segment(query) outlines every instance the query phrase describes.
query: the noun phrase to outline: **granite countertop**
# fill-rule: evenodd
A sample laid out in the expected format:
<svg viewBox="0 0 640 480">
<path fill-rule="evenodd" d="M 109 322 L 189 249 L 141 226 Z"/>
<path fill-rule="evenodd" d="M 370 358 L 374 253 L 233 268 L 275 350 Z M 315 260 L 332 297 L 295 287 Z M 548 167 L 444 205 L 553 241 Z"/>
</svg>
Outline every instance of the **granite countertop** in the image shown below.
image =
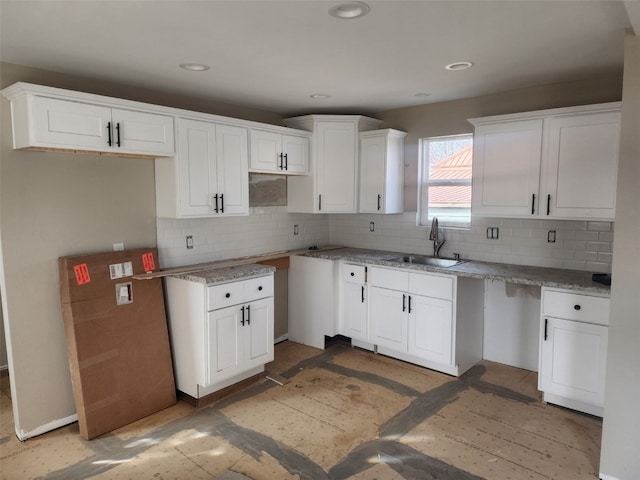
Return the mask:
<svg viewBox="0 0 640 480">
<path fill-rule="evenodd" d="M 254 264 L 243 264 L 243 265 L 220 267 L 214 267 L 210 269 L 192 272 L 179 273 L 171 275 L 172 277 L 197 282 L 209 285 L 222 283 L 226 283 L 231 281 L 267 275 L 272 274 L 277 269 L 273 266 Z"/>
<path fill-rule="evenodd" d="M 391 259 L 408 254 L 404 252 L 396 252 L 350 248 L 343 248 L 324 251 L 302 253 L 298 255 L 334 260 L 344 260 L 372 265 L 385 266 L 417 271 L 435 272 L 473 278 L 496 280 L 508 283 L 581 290 L 586 292 L 606 295 L 610 295 L 610 287 L 591 280 L 592 272 L 511 264 L 493 263 L 469 260 L 451 267 L 446 268 L 398 262 Z"/>
</svg>

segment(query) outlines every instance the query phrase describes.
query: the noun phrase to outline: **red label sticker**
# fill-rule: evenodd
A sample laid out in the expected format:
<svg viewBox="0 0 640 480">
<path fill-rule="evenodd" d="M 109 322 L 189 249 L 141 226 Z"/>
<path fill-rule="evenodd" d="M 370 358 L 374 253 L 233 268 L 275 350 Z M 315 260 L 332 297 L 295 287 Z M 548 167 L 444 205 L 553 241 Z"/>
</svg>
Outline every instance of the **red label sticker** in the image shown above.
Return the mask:
<svg viewBox="0 0 640 480">
<path fill-rule="evenodd" d="M 152 252 L 143 254 L 142 253 L 143 267 L 146 273 L 147 272 L 155 270 L 155 264 L 153 254 Z"/>
<path fill-rule="evenodd" d="M 91 280 L 90 277 L 87 264 L 74 265 L 74 271 L 77 283 L 79 285 L 90 283 Z"/>
</svg>

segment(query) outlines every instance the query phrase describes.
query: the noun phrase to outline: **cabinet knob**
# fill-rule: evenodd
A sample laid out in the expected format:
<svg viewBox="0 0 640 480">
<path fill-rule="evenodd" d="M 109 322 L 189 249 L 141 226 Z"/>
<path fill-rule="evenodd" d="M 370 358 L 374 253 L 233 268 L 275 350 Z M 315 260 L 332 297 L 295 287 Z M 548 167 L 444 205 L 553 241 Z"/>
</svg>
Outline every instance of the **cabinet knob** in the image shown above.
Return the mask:
<svg viewBox="0 0 640 480">
<path fill-rule="evenodd" d="M 574 304 L 574 309 L 577 311 L 581 310 L 581 305 L 577 304 L 575 306 Z"/>
<path fill-rule="evenodd" d="M 228 298 L 230 298 L 231 294 L 230 293 L 226 293 L 225 297 Z"/>
<path fill-rule="evenodd" d="M 258 291 L 262 291 L 263 289 L 262 285 L 261 287 L 260 285 L 258 288 Z"/>
<path fill-rule="evenodd" d="M 352 277 L 356 275 L 354 274 L 356 273 L 352 272 L 350 274 Z"/>
</svg>

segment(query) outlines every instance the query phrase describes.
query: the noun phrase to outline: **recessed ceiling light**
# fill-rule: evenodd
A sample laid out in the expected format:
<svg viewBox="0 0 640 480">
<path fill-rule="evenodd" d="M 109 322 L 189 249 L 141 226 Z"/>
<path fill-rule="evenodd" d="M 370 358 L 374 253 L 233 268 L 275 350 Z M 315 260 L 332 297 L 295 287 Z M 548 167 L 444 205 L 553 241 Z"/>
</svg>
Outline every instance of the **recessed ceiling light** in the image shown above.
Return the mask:
<svg viewBox="0 0 640 480">
<path fill-rule="evenodd" d="M 183 63 L 179 65 L 179 66 L 184 69 L 192 71 L 205 71 L 210 69 L 210 66 L 204 64 L 198 63 Z"/>
<path fill-rule="evenodd" d="M 419 93 L 415 93 L 414 96 L 417 97 L 421 98 L 430 96 L 431 95 L 430 93 L 420 92 Z"/>
<path fill-rule="evenodd" d="M 318 93 L 319 94 L 312 94 L 311 93 L 310 98 L 319 100 L 331 98 L 331 95 L 326 94 L 322 94 Z"/>
<path fill-rule="evenodd" d="M 467 61 L 460 61 L 462 62 L 457 62 L 451 63 L 443 67 L 447 70 L 451 71 L 455 71 L 464 70 L 472 67 L 474 63 Z"/>
<path fill-rule="evenodd" d="M 370 7 L 366 4 L 362 2 L 345 2 L 336 5 L 329 10 L 329 14 L 334 17 L 344 19 L 352 19 L 360 17 L 366 15 L 370 11 Z"/>
</svg>

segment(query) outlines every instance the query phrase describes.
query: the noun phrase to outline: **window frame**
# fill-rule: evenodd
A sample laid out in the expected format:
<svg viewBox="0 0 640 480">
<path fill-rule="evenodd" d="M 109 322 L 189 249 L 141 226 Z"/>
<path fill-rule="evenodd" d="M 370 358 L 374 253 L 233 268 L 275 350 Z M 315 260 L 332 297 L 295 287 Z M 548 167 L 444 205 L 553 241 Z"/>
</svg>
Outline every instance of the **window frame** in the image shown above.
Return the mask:
<svg viewBox="0 0 640 480">
<path fill-rule="evenodd" d="M 418 184 L 418 199 L 416 219 L 417 226 L 426 227 L 430 227 L 433 216 L 430 215 L 428 192 L 430 187 L 445 186 L 472 186 L 472 178 L 468 179 L 444 179 L 433 181 L 429 181 L 428 175 L 429 171 L 429 166 L 425 154 L 425 150 L 429 142 L 448 140 L 463 139 L 467 138 L 471 140 L 473 149 L 473 143 L 474 137 L 472 132 L 467 133 L 419 138 Z M 449 218 L 439 217 L 439 226 L 442 228 L 466 230 L 471 230 L 471 204 L 469 207 L 469 221 L 455 221 Z"/>
</svg>

